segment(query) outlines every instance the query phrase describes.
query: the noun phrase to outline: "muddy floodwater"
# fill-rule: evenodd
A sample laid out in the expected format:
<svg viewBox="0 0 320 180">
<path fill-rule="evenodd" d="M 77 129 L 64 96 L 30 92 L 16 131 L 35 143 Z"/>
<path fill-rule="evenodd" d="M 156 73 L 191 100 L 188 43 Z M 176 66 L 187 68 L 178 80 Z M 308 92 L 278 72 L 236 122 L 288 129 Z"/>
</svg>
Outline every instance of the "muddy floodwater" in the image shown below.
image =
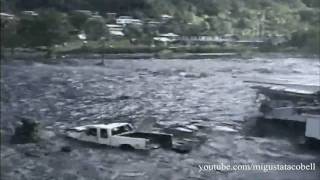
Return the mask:
<svg viewBox="0 0 320 180">
<path fill-rule="evenodd" d="M 255 79 L 262 78 L 287 80 L 294 83 L 313 84 L 319 85 L 319 61 L 315 58 L 300 58 L 287 56 L 261 57 L 251 58 L 228 58 L 201 60 L 105 60 L 105 66 L 97 66 L 98 60 L 82 59 L 69 59 L 56 63 L 40 63 L 17 60 L 2 65 L 1 74 L 2 93 L 1 110 L 1 180 L 109 180 L 162 180 L 207 179 L 224 180 L 228 179 L 263 180 L 294 180 L 320 180 L 320 151 L 308 148 L 301 144 L 301 137 L 295 135 L 294 129 L 290 128 L 283 129 L 275 125 L 261 133 L 256 133 L 253 116 L 259 111 L 255 91 L 241 80 L 248 78 Z M 176 138 L 186 140 L 194 147 L 190 153 L 182 154 L 170 150 L 156 149 L 148 152 L 124 151 L 114 148 L 81 143 L 64 138 L 60 133 L 63 128 L 94 123 L 129 122 L 137 126 L 148 119 L 157 121 L 153 130 L 172 133 Z M 266 173 L 261 171 L 222 171 L 200 172 L 199 165 L 204 164 L 285 164 L 316 163 L 316 171 L 271 171 Z M 10 144 L 8 140 L 19 120 L 19 116 L 30 117 L 39 121 L 42 135 L 45 140 L 37 144 Z M 71 152 L 61 152 L 61 146 L 71 146 Z"/>
</svg>

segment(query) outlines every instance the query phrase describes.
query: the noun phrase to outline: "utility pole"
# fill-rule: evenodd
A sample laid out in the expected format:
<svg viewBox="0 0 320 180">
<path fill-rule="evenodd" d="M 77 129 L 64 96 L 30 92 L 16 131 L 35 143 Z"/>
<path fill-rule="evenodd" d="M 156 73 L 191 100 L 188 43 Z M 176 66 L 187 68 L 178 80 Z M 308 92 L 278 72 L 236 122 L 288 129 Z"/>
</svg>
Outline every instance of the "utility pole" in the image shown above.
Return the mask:
<svg viewBox="0 0 320 180">
<path fill-rule="evenodd" d="M 258 25 L 258 36 L 260 40 L 261 40 L 264 35 L 264 24 L 266 11 L 265 10 L 261 10 L 263 11 L 258 12 L 258 22 L 259 20 Z"/>
</svg>

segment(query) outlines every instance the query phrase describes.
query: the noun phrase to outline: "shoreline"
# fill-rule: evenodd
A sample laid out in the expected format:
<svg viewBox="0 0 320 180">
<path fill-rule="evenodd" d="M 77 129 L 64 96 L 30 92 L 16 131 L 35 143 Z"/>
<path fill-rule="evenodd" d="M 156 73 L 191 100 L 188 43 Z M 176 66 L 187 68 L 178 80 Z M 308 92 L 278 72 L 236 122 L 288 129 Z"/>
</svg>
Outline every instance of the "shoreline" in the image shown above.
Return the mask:
<svg viewBox="0 0 320 180">
<path fill-rule="evenodd" d="M 13 55 L 9 54 L 4 55 L 2 59 L 58 59 L 77 58 L 84 59 L 82 58 L 95 59 L 205 59 L 227 57 L 240 57 L 241 55 L 240 53 L 234 52 L 227 52 L 225 53 L 172 53 L 168 54 L 148 53 L 110 53 L 106 54 L 96 53 L 71 53 L 59 54 L 55 54 L 50 58 L 46 58 L 44 53 L 17 53 Z"/>
<path fill-rule="evenodd" d="M 37 52 L 32 53 L 18 52 L 13 55 L 9 54 L 1 54 L 1 61 L 16 60 L 46 61 L 56 60 L 71 59 L 93 59 L 98 60 L 96 59 L 105 60 L 130 60 L 149 59 L 153 60 L 154 59 L 163 60 L 184 59 L 188 60 L 197 59 L 206 59 L 229 58 L 250 58 L 263 56 L 278 57 L 288 56 L 293 57 L 302 58 L 300 57 L 309 58 L 315 58 L 320 60 L 320 54 L 315 54 L 296 52 L 254 52 L 230 52 L 208 53 L 170 53 L 166 54 L 150 53 L 110 53 L 106 54 L 96 53 L 75 53 L 55 54 L 49 58 L 45 57 L 45 53 Z"/>
</svg>

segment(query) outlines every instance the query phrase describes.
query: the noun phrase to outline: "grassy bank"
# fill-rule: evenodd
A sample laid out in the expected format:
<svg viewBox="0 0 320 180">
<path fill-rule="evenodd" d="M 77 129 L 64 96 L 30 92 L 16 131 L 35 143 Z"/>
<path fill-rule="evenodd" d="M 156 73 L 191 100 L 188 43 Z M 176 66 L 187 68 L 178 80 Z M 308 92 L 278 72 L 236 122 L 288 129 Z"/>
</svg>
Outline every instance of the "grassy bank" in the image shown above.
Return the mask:
<svg viewBox="0 0 320 180">
<path fill-rule="evenodd" d="M 106 54 L 122 54 L 145 53 L 156 53 L 160 54 L 165 53 L 165 54 L 172 53 L 229 53 L 233 52 L 234 53 L 246 51 L 254 51 L 255 48 L 238 45 L 236 46 L 224 45 L 226 46 L 212 45 L 202 45 L 184 46 L 180 45 L 160 46 L 154 46 L 138 44 L 131 44 L 126 41 L 121 41 L 109 43 L 102 44 L 98 42 L 91 41 L 84 44 L 78 41 L 76 42 L 72 42 L 67 44 L 67 45 L 55 47 L 54 52 L 57 54 L 85 54 L 89 53 Z"/>
<path fill-rule="evenodd" d="M 296 48 L 284 46 L 270 46 L 265 45 L 257 47 L 245 45 L 206 45 L 180 46 L 176 45 L 166 46 L 161 46 L 137 45 L 132 44 L 128 41 L 115 41 L 111 43 L 110 42 L 103 44 L 100 42 L 94 41 L 90 41 L 85 44 L 80 41 L 67 42 L 63 45 L 55 46 L 52 50 L 52 57 L 80 57 L 91 58 L 93 57 L 109 59 L 148 59 L 152 58 L 167 59 L 172 59 L 176 58 L 185 59 L 209 58 L 237 56 L 240 57 L 250 57 L 260 53 L 280 53 L 299 54 L 307 56 L 319 55 L 319 53 L 312 52 Z M 14 55 L 9 48 L 2 51 L 2 56 L 8 59 L 13 58 L 24 58 L 28 59 L 37 58 L 46 58 L 46 48 L 40 48 L 34 49 L 26 48 L 17 48 Z"/>
</svg>

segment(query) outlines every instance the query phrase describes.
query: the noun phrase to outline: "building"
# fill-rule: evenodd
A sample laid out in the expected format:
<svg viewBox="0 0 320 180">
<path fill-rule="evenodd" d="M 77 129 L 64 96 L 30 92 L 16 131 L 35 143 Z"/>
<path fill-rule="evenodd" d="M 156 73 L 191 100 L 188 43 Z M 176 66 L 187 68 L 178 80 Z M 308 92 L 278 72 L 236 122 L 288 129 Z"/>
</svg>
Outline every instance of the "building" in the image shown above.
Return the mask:
<svg viewBox="0 0 320 180">
<path fill-rule="evenodd" d="M 100 15 L 96 14 L 93 15 L 89 18 L 98 19 L 102 19 L 104 18 Z"/>
<path fill-rule="evenodd" d="M 2 20 L 13 20 L 15 17 L 15 15 L 6 13 L 1 13 L 3 12 L 0 13 L 1 19 Z"/>
<path fill-rule="evenodd" d="M 117 13 L 113 13 L 109 12 L 105 14 L 106 16 L 106 18 L 111 19 L 116 19 Z"/>
<path fill-rule="evenodd" d="M 80 14 L 82 14 L 90 17 L 91 16 L 94 14 L 89 10 L 74 10 L 73 13 Z"/>
<path fill-rule="evenodd" d="M 106 22 L 109 23 L 116 23 L 116 19 L 117 13 L 113 13 L 110 12 L 106 13 L 105 12 Z"/>
<path fill-rule="evenodd" d="M 112 36 L 124 36 L 123 30 L 123 26 L 122 25 L 114 24 L 106 24 L 106 28 L 107 27 L 109 31 Z"/>
<path fill-rule="evenodd" d="M 173 19 L 173 16 L 166 14 L 162 14 L 160 17 L 162 21 L 167 21 Z"/>
<path fill-rule="evenodd" d="M 130 16 L 121 16 L 116 19 L 116 24 L 118 24 L 124 26 L 130 24 L 138 25 L 142 25 L 142 21 L 138 19 L 135 19 Z"/>
<path fill-rule="evenodd" d="M 20 12 L 20 18 L 22 19 L 26 19 L 31 20 L 39 16 L 39 14 L 37 12 L 33 11 L 24 11 Z"/>
<path fill-rule="evenodd" d="M 163 14 L 160 16 L 161 22 L 163 22 L 164 23 L 174 18 L 172 17 L 174 16 L 171 16 L 167 14 Z"/>
<path fill-rule="evenodd" d="M 167 37 L 171 39 L 175 39 L 179 37 L 180 36 L 174 33 L 165 33 L 163 34 L 159 34 L 159 36 L 163 37 Z"/>
<path fill-rule="evenodd" d="M 146 23 L 150 26 L 157 27 L 161 24 L 161 23 L 162 22 L 151 20 Z"/>
<path fill-rule="evenodd" d="M 3 28 L 7 27 L 7 26 L 10 22 L 14 22 L 16 20 L 16 16 L 12 14 L 4 13 L 0 13 L 1 21 L 1 28 Z"/>
<path fill-rule="evenodd" d="M 162 43 L 165 45 L 169 44 L 167 43 L 172 43 L 177 41 L 179 37 L 179 35 L 172 33 L 167 33 L 163 34 L 159 34 L 159 36 L 153 38 L 154 41 Z"/>
<path fill-rule="evenodd" d="M 39 14 L 37 12 L 33 11 L 22 11 L 21 14 L 25 16 L 38 16 Z"/>
</svg>

